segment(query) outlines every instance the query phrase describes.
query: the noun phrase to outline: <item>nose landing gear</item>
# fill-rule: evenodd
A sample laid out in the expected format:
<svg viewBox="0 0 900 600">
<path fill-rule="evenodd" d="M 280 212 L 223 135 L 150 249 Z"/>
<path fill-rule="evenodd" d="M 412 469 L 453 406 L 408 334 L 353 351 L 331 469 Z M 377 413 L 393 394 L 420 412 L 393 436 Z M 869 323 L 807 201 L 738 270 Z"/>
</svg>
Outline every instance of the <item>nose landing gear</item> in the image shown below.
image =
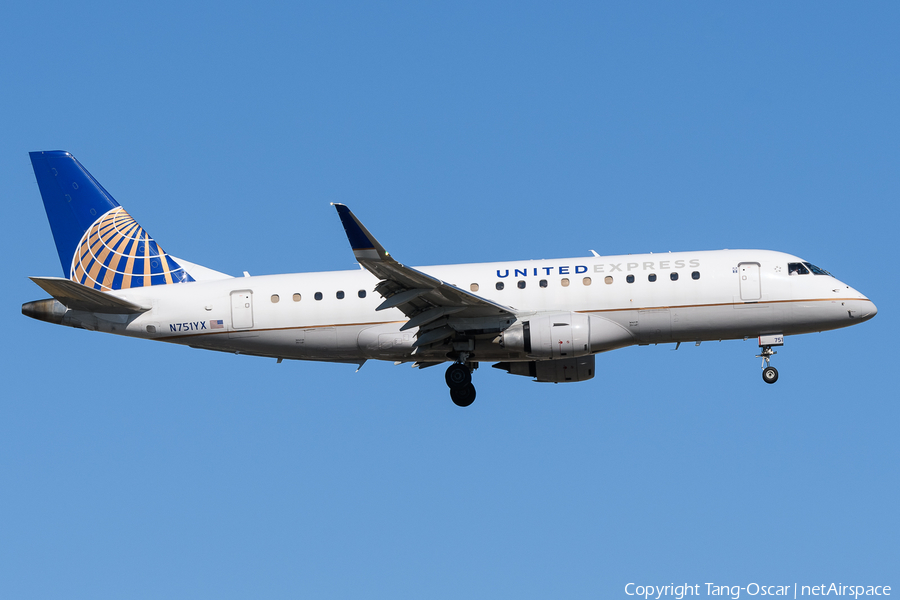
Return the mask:
<svg viewBox="0 0 900 600">
<path fill-rule="evenodd" d="M 762 374 L 763 380 L 767 383 L 772 384 L 776 382 L 778 378 L 778 373 L 777 369 L 771 366 L 767 366 L 769 367 L 764 368 Z"/>
<path fill-rule="evenodd" d="M 770 357 L 778 353 L 772 349 L 772 346 L 783 346 L 783 335 L 759 336 L 759 347 L 762 349 L 760 354 L 755 357 L 763 359 L 762 367 L 763 365 L 762 377 L 765 382 L 769 384 L 774 384 L 778 379 L 778 370 L 770 365 Z"/>
<path fill-rule="evenodd" d="M 461 362 L 457 362 L 450 365 L 445 374 L 445 380 L 450 390 L 451 399 L 457 406 L 464 407 L 468 407 L 474 402 L 476 395 L 476 391 L 472 382 L 472 372 L 474 368 L 473 363 L 466 362 L 465 357 L 461 357 Z"/>
</svg>

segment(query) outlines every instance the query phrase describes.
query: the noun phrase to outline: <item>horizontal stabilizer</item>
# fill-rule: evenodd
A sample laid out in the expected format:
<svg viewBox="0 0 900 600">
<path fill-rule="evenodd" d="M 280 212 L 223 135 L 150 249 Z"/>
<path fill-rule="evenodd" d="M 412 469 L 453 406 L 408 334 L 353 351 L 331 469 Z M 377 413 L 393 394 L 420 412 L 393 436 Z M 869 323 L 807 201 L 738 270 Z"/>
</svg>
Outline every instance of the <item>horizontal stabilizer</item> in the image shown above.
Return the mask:
<svg viewBox="0 0 900 600">
<path fill-rule="evenodd" d="M 71 310 L 74 310 L 106 314 L 130 314 L 146 312 L 151 309 L 137 305 L 104 292 L 99 291 L 67 279 L 50 277 L 30 277 L 30 279 L 61 303 Z"/>
</svg>

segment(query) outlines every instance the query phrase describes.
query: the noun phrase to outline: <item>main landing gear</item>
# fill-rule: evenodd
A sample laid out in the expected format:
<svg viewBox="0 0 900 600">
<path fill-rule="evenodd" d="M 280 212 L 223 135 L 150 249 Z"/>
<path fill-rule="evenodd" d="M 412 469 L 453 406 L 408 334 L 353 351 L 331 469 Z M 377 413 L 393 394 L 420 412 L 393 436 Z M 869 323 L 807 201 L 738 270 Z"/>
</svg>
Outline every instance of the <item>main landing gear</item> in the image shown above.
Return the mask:
<svg viewBox="0 0 900 600">
<path fill-rule="evenodd" d="M 460 362 L 453 363 L 448 368 L 445 374 L 445 380 L 450 390 L 451 399 L 457 406 L 464 407 L 470 406 L 474 402 L 476 395 L 476 391 L 472 381 L 472 363 L 465 362 L 464 356 Z"/>
<path fill-rule="evenodd" d="M 783 346 L 783 335 L 771 335 L 769 336 L 759 336 L 759 346 L 762 350 L 760 355 L 757 355 L 757 358 L 762 358 L 763 362 L 762 379 L 769 384 L 774 384 L 778 379 L 778 373 L 777 369 L 769 364 L 771 356 L 778 353 L 771 348 L 774 346 Z"/>
</svg>

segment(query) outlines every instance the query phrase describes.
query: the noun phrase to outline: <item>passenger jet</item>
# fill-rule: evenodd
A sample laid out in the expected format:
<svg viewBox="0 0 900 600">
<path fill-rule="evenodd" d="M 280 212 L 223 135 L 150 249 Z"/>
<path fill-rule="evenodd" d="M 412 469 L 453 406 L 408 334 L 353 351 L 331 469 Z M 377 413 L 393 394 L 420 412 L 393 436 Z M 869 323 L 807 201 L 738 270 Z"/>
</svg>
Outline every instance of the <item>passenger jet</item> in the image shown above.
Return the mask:
<svg viewBox="0 0 900 600">
<path fill-rule="evenodd" d="M 345 204 L 333 204 L 361 270 L 233 277 L 167 254 L 70 153 L 61 150 L 29 153 L 65 276 L 30 278 L 53 298 L 24 303 L 22 314 L 50 323 L 225 352 L 283 359 L 326 361 L 361 365 L 370 359 L 409 363 L 420 369 L 449 362 L 445 377 L 454 404 L 468 407 L 476 398 L 471 374 L 481 363 L 540 382 L 571 382 L 588 380 L 595 376 L 595 354 L 629 346 L 758 338 L 764 382 L 775 383 L 779 374 L 769 361 L 786 336 L 842 328 L 871 319 L 878 312 L 873 302 L 826 271 L 797 256 L 769 250 L 724 250 L 635 255 L 589 257 L 418 267 L 406 266 L 390 255 Z"/>
</svg>

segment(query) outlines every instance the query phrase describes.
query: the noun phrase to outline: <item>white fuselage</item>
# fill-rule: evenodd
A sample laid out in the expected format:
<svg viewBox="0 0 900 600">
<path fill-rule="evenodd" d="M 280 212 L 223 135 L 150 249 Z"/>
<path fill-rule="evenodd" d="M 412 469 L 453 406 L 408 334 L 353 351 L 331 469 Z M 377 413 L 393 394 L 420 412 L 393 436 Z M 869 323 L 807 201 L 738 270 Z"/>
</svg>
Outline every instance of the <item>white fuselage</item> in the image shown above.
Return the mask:
<svg viewBox="0 0 900 600">
<path fill-rule="evenodd" d="M 798 334 L 841 328 L 871 318 L 876 312 L 874 304 L 858 291 L 830 276 L 813 274 L 791 275 L 787 265 L 803 260 L 780 252 L 760 250 L 708 251 L 418 267 L 419 270 L 471 293 L 515 309 L 517 318 L 533 314 L 565 312 L 584 313 L 611 321 L 631 334 L 624 345 L 748 338 L 768 334 Z M 359 362 L 365 359 L 412 360 L 416 329 L 400 330 L 408 318 L 397 309 L 375 310 L 383 300 L 373 289 L 379 280 L 367 271 L 355 270 L 232 278 L 119 290 L 110 294 L 152 309 L 137 316 L 107 316 L 70 310 L 62 323 L 122 335 L 160 340 L 199 348 L 289 359 Z M 474 360 L 497 361 L 531 360 L 487 337 L 475 341 Z"/>
</svg>

